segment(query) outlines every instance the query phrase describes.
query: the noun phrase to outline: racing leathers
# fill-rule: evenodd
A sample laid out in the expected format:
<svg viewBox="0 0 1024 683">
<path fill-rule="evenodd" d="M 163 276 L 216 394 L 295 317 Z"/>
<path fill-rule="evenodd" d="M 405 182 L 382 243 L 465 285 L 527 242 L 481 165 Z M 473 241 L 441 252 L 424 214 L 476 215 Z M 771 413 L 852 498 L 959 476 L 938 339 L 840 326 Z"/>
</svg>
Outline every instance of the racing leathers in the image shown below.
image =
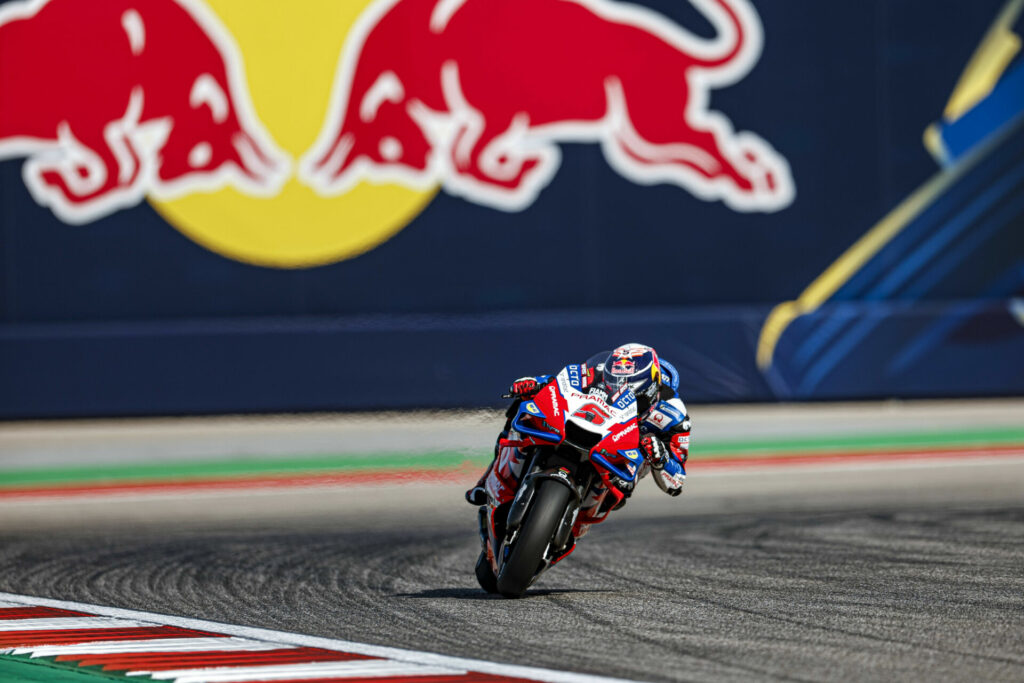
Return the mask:
<svg viewBox="0 0 1024 683">
<path fill-rule="evenodd" d="M 679 377 L 674 367 L 665 360 L 660 360 L 661 376 L 657 402 L 639 416 L 640 445 L 646 461 L 637 477 L 637 481 L 651 472 L 657 486 L 670 495 L 680 495 L 685 479 L 685 464 L 688 457 L 691 426 L 685 405 L 678 394 Z M 520 402 L 531 397 L 551 379 L 550 375 L 520 378 L 510 386 L 510 393 L 517 398 L 507 413 L 508 418 L 495 446 L 495 457 L 475 486 L 465 493 L 467 500 L 473 505 L 483 505 L 487 502 L 488 489 L 492 497 L 500 498 L 518 485 L 527 457 L 521 448 L 501 443 L 507 439 L 512 417 L 516 414 Z M 601 366 L 594 368 L 584 364 L 581 368 L 583 390 L 590 392 L 603 392 Z M 619 487 L 627 496 L 632 493 L 633 483 L 622 481 Z M 582 508 L 588 507 L 585 500 Z"/>
</svg>

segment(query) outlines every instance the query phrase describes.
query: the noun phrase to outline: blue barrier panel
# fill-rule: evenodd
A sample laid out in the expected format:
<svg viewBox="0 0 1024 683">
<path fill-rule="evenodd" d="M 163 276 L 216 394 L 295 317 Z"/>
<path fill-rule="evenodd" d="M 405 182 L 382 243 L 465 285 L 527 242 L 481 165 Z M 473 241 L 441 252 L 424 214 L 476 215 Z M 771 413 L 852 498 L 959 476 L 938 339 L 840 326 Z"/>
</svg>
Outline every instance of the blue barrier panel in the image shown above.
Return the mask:
<svg viewBox="0 0 1024 683">
<path fill-rule="evenodd" d="M 492 405 L 509 378 L 549 370 L 628 340 L 652 344 L 682 370 L 687 401 L 732 401 L 1024 394 L 1019 358 L 1024 357 L 1024 113 L 1021 3 L 1002 0 L 811 1 L 749 0 L 544 0 L 437 2 L 430 0 L 307 0 L 301 13 L 243 0 L 104 0 L 0 0 L 0 418 Z"/>
<path fill-rule="evenodd" d="M 521 375 L 549 372 L 630 340 L 641 339 L 658 346 L 664 356 L 676 362 L 682 375 L 681 392 L 691 400 L 716 401 L 771 397 L 754 369 L 752 349 L 763 310 L 741 311 L 726 309 L 718 311 L 670 310 L 516 314 L 485 316 L 384 316 L 355 319 L 271 319 L 179 323 L 63 324 L 10 326 L 0 333 L 0 374 L 6 386 L 18 389 L 0 396 L 0 413 L 9 417 L 176 414 L 246 411 L 293 411 L 498 405 L 510 381 Z"/>
</svg>

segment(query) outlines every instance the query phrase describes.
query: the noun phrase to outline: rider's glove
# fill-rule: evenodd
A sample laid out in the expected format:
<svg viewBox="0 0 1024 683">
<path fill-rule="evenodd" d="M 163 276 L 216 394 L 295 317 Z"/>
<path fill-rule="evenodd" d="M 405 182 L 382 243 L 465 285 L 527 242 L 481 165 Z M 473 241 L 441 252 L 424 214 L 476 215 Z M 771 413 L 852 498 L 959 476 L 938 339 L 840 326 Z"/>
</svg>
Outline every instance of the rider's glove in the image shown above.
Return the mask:
<svg viewBox="0 0 1024 683">
<path fill-rule="evenodd" d="M 640 442 L 641 449 L 646 459 L 653 469 L 658 470 L 663 469 L 669 456 L 668 451 L 662 442 L 653 435 L 647 434 L 641 437 Z"/>
<path fill-rule="evenodd" d="M 509 390 L 509 393 L 514 396 L 521 397 L 526 397 L 532 395 L 536 390 L 538 386 L 538 382 L 533 377 L 523 377 L 513 382 Z"/>
<path fill-rule="evenodd" d="M 690 422 L 687 418 L 680 426 L 680 430 L 673 433 L 669 441 L 669 445 L 671 452 L 681 464 L 685 464 L 688 457 L 690 438 Z"/>
</svg>

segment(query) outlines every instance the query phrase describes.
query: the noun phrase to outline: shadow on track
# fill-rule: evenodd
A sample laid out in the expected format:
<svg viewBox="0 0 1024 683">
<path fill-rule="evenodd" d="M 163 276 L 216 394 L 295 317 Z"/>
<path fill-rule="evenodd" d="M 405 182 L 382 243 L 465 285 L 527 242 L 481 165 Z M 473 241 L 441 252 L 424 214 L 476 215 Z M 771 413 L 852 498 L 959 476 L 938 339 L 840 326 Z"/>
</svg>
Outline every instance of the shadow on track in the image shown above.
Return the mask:
<svg viewBox="0 0 1024 683">
<path fill-rule="evenodd" d="M 469 589 L 460 587 L 458 588 L 440 588 L 426 589 L 416 593 L 404 593 L 394 594 L 394 597 L 399 597 L 425 599 L 434 599 L 447 598 L 465 600 L 505 600 L 499 595 L 486 593 L 481 589 Z M 529 590 L 521 599 L 533 597 L 538 597 L 576 593 L 612 593 L 616 592 L 602 589 L 588 589 L 566 588 L 564 589 L 539 589 Z"/>
</svg>

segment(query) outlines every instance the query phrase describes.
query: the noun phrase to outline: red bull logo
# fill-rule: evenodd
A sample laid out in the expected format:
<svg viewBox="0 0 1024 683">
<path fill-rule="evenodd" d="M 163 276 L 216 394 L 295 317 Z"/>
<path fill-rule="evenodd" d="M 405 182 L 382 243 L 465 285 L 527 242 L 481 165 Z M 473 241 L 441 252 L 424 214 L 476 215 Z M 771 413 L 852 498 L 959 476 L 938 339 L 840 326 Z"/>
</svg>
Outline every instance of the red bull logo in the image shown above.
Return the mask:
<svg viewBox="0 0 1024 683">
<path fill-rule="evenodd" d="M 518 0 L 514 3 L 489 0 L 380 0 L 370 7 L 352 33 L 342 59 L 327 122 L 314 148 L 302 159 L 302 179 L 323 194 L 344 193 L 359 181 L 392 182 L 423 188 L 439 183 L 449 192 L 498 209 L 521 210 L 532 203 L 561 165 L 558 142 L 599 142 L 610 165 L 633 183 L 673 183 L 706 200 L 720 200 L 739 211 L 776 211 L 793 202 L 794 188 L 787 162 L 766 141 L 751 133 L 736 133 L 725 115 L 707 109 L 710 89 L 736 83 L 756 63 L 762 48 L 760 21 L 746 0 L 692 0 L 719 32 L 716 41 L 700 42 L 660 15 L 638 6 L 605 0 Z"/>
<path fill-rule="evenodd" d="M 0 122 L 0 157 L 27 157 L 22 176 L 33 197 L 68 223 L 85 223 L 139 202 L 146 194 L 163 199 L 231 184 L 248 193 L 263 195 L 276 193 L 288 171 L 289 161 L 275 146 L 253 112 L 246 90 L 241 57 L 228 34 L 203 4 L 187 0 L 106 0 L 101 3 L 84 3 L 73 0 L 46 0 L 8 4 L 0 9 L 0 38 L 8 71 L 16 65 L 23 70 L 20 78 L 5 74 L 2 84 L 5 107 Z"/>
<path fill-rule="evenodd" d="M 710 90 L 740 81 L 758 60 L 763 36 L 759 19 L 747 0 L 690 0 L 718 31 L 714 40 L 699 40 L 659 14 L 636 5 L 609 0 L 361 0 L 348 3 L 309 0 L 300 12 L 282 12 L 277 4 L 226 0 L 123 0 L 87 3 L 70 0 L 16 0 L 0 5 L 0 89 L 5 104 L 0 119 L 0 159 L 23 158 L 22 176 L 31 196 L 65 222 L 82 225 L 147 200 L 170 224 L 206 247 L 237 260 L 277 267 L 306 267 L 353 257 L 386 241 L 416 217 L 440 189 L 494 209 L 517 211 L 528 207 L 559 173 L 562 142 L 599 143 L 610 166 L 632 183 L 671 183 L 703 200 L 719 201 L 738 211 L 776 211 L 793 202 L 794 188 L 787 161 L 757 134 L 735 131 L 726 115 L 708 109 Z"/>
<path fill-rule="evenodd" d="M 629 375 L 636 371 L 634 362 L 628 359 L 621 358 L 614 361 L 611 365 L 610 372 L 614 375 Z"/>
</svg>

